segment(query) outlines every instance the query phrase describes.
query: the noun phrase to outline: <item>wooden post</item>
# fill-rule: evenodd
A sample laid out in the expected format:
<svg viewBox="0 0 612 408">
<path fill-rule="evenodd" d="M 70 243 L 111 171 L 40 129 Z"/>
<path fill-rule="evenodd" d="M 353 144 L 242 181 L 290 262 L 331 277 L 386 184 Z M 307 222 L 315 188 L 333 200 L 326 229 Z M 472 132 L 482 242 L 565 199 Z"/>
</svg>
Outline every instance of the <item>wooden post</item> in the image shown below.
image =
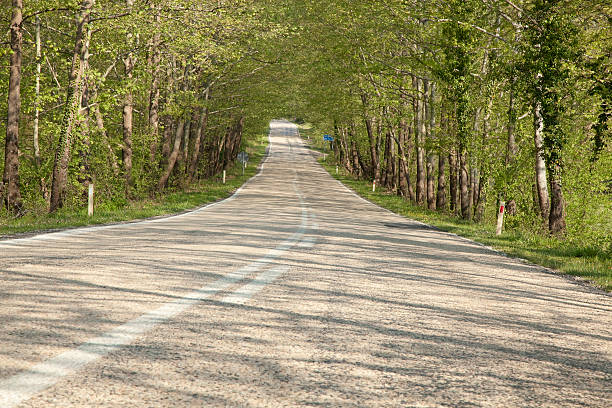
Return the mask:
<svg viewBox="0 0 612 408">
<path fill-rule="evenodd" d="M 498 213 L 497 218 L 496 236 L 497 235 L 501 235 L 503 227 L 503 221 L 505 209 L 505 201 L 501 201 L 500 204 Z"/>
<path fill-rule="evenodd" d="M 88 201 L 88 215 L 89 217 L 93 216 L 94 208 L 94 185 L 91 181 L 89 184 Z"/>
</svg>

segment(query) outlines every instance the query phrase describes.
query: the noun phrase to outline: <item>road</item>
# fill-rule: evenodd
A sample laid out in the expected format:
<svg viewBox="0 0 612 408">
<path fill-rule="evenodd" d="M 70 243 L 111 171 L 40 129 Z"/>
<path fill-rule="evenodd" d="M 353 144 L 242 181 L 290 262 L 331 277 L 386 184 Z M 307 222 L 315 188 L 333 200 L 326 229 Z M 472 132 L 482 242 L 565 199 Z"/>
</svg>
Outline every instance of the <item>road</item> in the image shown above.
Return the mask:
<svg viewBox="0 0 612 408">
<path fill-rule="evenodd" d="M 611 296 L 455 236 L 400 217 L 360 199 L 324 172 L 299 138 L 295 127 L 287 122 L 271 122 L 270 153 L 260 173 L 230 199 L 180 216 L 120 225 L 87 228 L 0 242 L 0 407 L 286 407 L 301 406 L 358 407 L 373 406 L 404 407 L 472 406 L 515 407 L 574 406 L 609 407 L 612 400 L 612 305 Z"/>
</svg>

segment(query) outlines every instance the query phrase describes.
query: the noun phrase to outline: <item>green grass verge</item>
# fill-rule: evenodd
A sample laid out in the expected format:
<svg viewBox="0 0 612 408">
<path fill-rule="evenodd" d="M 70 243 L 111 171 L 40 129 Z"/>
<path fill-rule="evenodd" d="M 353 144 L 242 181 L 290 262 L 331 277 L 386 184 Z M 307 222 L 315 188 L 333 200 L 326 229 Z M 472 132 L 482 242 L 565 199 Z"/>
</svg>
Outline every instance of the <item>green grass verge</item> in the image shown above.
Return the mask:
<svg viewBox="0 0 612 408">
<path fill-rule="evenodd" d="M 433 211 L 414 205 L 393 193 L 380 190 L 372 193 L 372 186 L 370 181 L 358 180 L 340 169 L 339 175 L 335 175 L 335 164 L 319 160 L 324 168 L 334 177 L 366 199 L 384 208 L 411 219 L 417 220 L 436 227 L 441 230 L 454 233 L 481 243 L 501 251 L 511 256 L 525 259 L 533 263 L 547 267 L 566 274 L 580 277 L 587 280 L 596 286 L 609 292 L 612 291 L 612 260 L 609 255 L 597 248 L 589 247 L 588 245 L 580 246 L 556 238 L 535 234 L 531 232 L 518 230 L 506 231 L 500 236 L 495 236 L 495 225 L 484 223 L 478 223 L 462 220 L 450 214 Z"/>
<path fill-rule="evenodd" d="M 119 208 L 103 204 L 95 208 L 93 217 L 88 217 L 86 205 L 79 209 L 63 209 L 53 214 L 29 214 L 20 218 L 12 219 L 0 219 L 0 238 L 22 233 L 63 229 L 89 225 L 106 224 L 144 219 L 159 216 L 175 214 L 229 197 L 250 178 L 256 173 L 259 164 L 265 155 L 266 145 L 258 141 L 245 148 L 249 155 L 249 163 L 243 176 L 241 164 L 237 163 L 227 171 L 225 185 L 220 174 L 209 180 L 204 180 L 195 183 L 183 191 L 170 191 L 158 197 L 131 201 Z"/>
</svg>

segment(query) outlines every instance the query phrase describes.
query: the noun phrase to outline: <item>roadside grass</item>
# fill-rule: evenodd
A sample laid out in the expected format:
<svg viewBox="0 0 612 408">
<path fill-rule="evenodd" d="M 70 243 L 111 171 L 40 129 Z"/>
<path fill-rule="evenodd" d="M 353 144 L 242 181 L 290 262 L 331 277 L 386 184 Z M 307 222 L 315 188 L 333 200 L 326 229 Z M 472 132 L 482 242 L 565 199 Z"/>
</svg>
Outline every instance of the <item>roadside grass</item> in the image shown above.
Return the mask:
<svg viewBox="0 0 612 408">
<path fill-rule="evenodd" d="M 608 254 L 598 248 L 585 245 L 578 245 L 555 238 L 516 229 L 504 232 L 499 236 L 495 236 L 495 225 L 487 222 L 479 223 L 462 220 L 450 214 L 433 211 L 414 205 L 393 193 L 382 190 L 372 191 L 372 185 L 370 181 L 356 179 L 351 175 L 340 169 L 339 174 L 335 174 L 335 163 L 327 162 L 320 158 L 319 162 L 335 178 L 364 198 L 380 206 L 405 217 L 423 222 L 444 231 L 450 232 L 473 240 L 493 248 L 513 257 L 518 257 L 562 273 L 579 277 L 608 292 L 612 291 L 612 260 Z"/>
<path fill-rule="evenodd" d="M 237 162 L 226 172 L 226 183 L 222 184 L 222 175 L 218 174 L 211 179 L 196 182 L 181 191 L 170 191 L 166 194 L 144 199 L 129 201 L 125 205 L 119 206 L 107 202 L 97 203 L 92 217 L 88 217 L 86 203 L 79 209 L 69 208 L 60 210 L 53 214 L 27 214 L 23 217 L 10 219 L 0 218 L 0 239 L 20 233 L 50 231 L 84 226 L 125 222 L 175 214 L 221 200 L 230 196 L 251 177 L 256 174 L 259 164 L 265 155 L 267 144 L 262 136 L 248 144 L 245 150 L 249 155 L 249 162 L 243 176 L 241 163 Z"/>
</svg>

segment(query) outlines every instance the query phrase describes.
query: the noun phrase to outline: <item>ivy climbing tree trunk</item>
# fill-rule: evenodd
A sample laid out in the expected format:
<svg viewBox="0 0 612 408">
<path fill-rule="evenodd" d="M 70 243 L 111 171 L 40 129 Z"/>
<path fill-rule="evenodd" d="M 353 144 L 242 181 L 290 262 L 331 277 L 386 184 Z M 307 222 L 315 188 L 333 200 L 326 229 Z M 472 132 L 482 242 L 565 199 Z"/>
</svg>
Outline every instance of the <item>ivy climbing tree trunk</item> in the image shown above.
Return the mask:
<svg viewBox="0 0 612 408">
<path fill-rule="evenodd" d="M 94 4 L 94 0 L 83 0 L 80 7 L 76 22 L 76 28 L 75 45 L 73 53 L 72 64 L 69 73 L 67 94 L 64 115 L 55 156 L 52 179 L 52 186 L 50 202 L 50 212 L 54 212 L 58 209 L 63 206 L 65 195 L 65 190 L 67 183 L 67 175 L 70 156 L 70 147 L 81 101 L 82 93 L 82 86 L 83 68 L 81 60 L 81 56 L 85 54 L 86 40 L 86 34 L 91 12 Z"/>
<path fill-rule="evenodd" d="M 15 214 L 21 214 L 23 207 L 19 182 L 19 122 L 21 106 L 21 95 L 20 90 L 21 84 L 22 42 L 23 0 L 12 0 L 12 6 L 13 8 L 10 28 L 11 36 L 10 44 L 11 48 L 9 75 L 9 81 L 6 136 L 5 145 L 5 155 L 3 179 L 4 189 L 4 202 L 8 210 Z"/>
</svg>

